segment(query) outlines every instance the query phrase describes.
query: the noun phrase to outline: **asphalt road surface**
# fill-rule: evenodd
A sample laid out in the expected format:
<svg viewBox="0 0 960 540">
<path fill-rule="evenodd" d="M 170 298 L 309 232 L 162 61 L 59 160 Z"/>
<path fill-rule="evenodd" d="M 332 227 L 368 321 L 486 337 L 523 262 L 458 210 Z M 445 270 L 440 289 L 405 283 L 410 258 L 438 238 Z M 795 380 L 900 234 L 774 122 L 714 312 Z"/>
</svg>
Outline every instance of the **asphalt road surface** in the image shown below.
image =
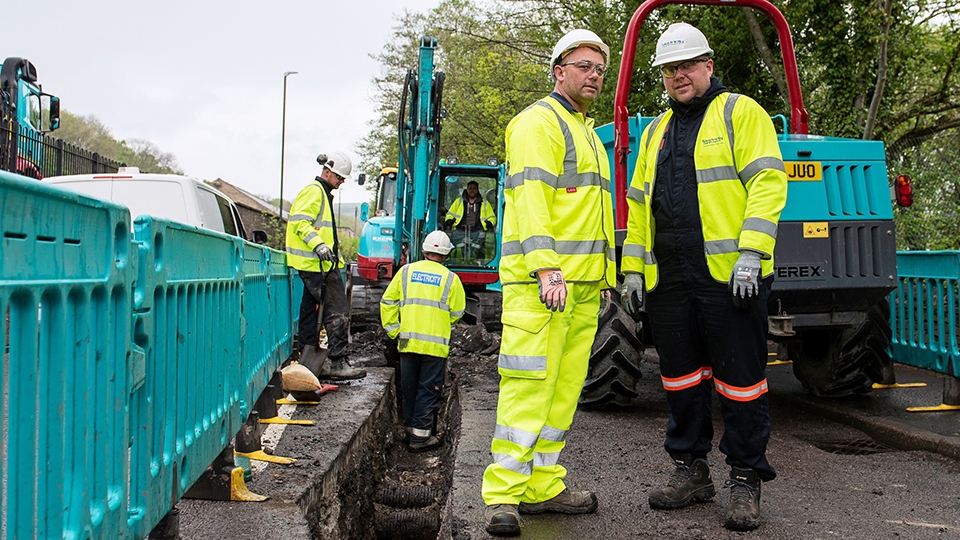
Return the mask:
<svg viewBox="0 0 960 540">
<path fill-rule="evenodd" d="M 730 491 L 722 486 L 730 471 L 716 448 L 709 457 L 718 494 L 713 501 L 673 511 L 651 510 L 646 502 L 649 491 L 666 482 L 673 467 L 662 447 L 667 415 L 656 365 L 645 363 L 640 399 L 629 409 L 614 411 L 578 411 L 560 462 L 568 469 L 567 484 L 574 489 L 590 489 L 598 493 L 600 504 L 597 514 L 581 516 L 523 516 L 522 539 L 622 539 L 633 538 L 716 539 L 744 537 L 798 539 L 960 538 L 960 462 L 937 453 L 886 446 L 869 436 L 869 426 L 854 427 L 830 420 L 797 395 L 803 395 L 788 366 L 770 367 L 772 430 L 767 456 L 778 472 L 778 479 L 762 485 L 762 527 L 751 533 L 726 531 L 721 522 Z M 463 418 L 453 490 L 453 537 L 461 540 L 487 538 L 482 521 L 483 504 L 479 494 L 482 471 L 489 461 L 489 443 L 495 421 L 497 379 L 485 367 L 473 365 L 459 376 Z M 960 428 L 960 413 L 954 412 L 912 421 L 930 424 L 955 438 Z M 850 402 L 834 401 L 833 407 L 854 406 L 871 403 L 871 397 Z M 717 421 L 715 444 L 723 430 Z M 939 386 L 929 391 L 939 394 Z"/>
</svg>

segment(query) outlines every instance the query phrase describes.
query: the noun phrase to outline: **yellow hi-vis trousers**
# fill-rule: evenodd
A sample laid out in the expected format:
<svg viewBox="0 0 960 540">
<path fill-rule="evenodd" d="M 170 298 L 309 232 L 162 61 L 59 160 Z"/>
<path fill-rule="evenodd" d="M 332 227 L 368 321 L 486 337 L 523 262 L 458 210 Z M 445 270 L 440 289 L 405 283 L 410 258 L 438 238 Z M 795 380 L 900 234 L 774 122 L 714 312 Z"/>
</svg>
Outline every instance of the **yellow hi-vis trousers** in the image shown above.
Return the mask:
<svg viewBox="0 0 960 540">
<path fill-rule="evenodd" d="M 556 496 L 565 489 L 566 469 L 557 463 L 570 428 L 588 369 L 589 358 L 598 323 L 600 283 L 567 283 L 568 294 L 564 312 L 551 312 L 539 301 L 538 285 L 507 285 L 503 287 L 504 322 L 499 363 L 501 377 L 496 426 L 491 448 L 494 462 L 486 468 L 482 483 L 482 495 L 486 505 L 543 502 Z"/>
</svg>

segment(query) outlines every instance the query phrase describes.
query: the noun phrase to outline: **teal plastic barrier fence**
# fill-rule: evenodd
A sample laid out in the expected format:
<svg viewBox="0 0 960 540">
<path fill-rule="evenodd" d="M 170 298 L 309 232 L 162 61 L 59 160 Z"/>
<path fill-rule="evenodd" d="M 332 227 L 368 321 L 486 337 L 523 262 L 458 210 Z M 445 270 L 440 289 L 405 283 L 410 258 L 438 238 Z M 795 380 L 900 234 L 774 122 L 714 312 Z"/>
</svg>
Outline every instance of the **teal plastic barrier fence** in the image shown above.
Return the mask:
<svg viewBox="0 0 960 540">
<path fill-rule="evenodd" d="M 292 308 L 299 280 L 291 279 L 283 253 L 210 231 L 144 216 L 131 223 L 127 208 L 0 172 L 0 226 L 3 236 L 0 254 L 0 312 L 4 318 L 0 413 L 4 425 L 0 465 L 2 538 L 141 539 L 150 531 L 233 438 L 277 366 L 289 355 L 298 311 Z"/>
<path fill-rule="evenodd" d="M 897 252 L 897 264 L 899 288 L 890 295 L 892 338 L 892 346 L 895 361 L 935 371 L 960 378 L 960 350 L 957 345 L 960 340 L 960 321 L 958 317 L 958 282 L 960 278 L 960 251 Z"/>
</svg>

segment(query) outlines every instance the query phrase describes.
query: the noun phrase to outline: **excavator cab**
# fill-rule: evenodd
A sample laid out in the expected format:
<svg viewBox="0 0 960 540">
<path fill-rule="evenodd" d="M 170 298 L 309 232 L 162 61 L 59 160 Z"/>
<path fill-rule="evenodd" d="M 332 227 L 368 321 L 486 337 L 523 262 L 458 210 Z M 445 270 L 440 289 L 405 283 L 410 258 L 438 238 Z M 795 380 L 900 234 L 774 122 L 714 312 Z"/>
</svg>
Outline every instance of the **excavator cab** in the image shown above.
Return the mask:
<svg viewBox="0 0 960 540">
<path fill-rule="evenodd" d="M 499 209 L 496 205 L 498 186 L 498 169 L 482 170 L 477 166 L 472 166 L 477 170 L 441 170 L 441 190 L 439 204 L 439 227 L 450 236 L 453 249 L 447 260 L 448 266 L 467 267 L 486 267 L 492 264 L 497 253 L 497 233 Z M 471 199 L 475 201 L 472 211 L 469 203 Z M 492 204 L 488 195 L 494 193 Z"/>
</svg>

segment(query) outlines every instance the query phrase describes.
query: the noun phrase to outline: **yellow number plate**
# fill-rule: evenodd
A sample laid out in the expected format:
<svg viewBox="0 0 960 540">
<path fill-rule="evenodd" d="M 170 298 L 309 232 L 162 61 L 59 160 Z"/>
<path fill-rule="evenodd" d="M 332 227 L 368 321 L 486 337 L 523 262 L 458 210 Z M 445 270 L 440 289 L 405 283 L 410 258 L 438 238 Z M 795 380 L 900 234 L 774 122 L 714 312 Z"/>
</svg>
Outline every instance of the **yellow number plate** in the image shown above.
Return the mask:
<svg viewBox="0 0 960 540">
<path fill-rule="evenodd" d="M 821 162 L 807 161 L 802 162 L 792 161 L 785 161 L 784 164 L 786 173 L 789 181 L 822 181 L 822 167 Z"/>
</svg>

